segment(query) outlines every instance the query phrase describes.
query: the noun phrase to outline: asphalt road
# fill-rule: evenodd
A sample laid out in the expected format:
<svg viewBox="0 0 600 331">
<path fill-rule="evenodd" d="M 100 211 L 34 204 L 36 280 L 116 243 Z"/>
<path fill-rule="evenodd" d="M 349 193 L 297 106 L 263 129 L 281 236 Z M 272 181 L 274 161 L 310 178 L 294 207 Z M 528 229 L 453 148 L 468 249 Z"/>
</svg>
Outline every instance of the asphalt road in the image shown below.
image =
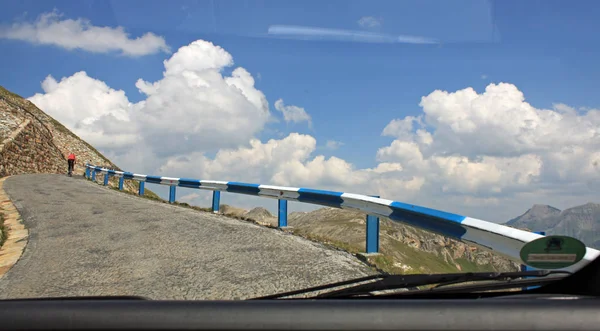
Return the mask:
<svg viewBox="0 0 600 331">
<path fill-rule="evenodd" d="M 12 298 L 105 295 L 137 295 L 155 299 L 244 299 L 359 277 L 372 273 L 369 268 L 352 256 L 283 232 L 209 213 L 205 213 L 139 198 L 111 190 L 80 178 L 72 178 L 62 175 L 21 175 L 8 178 L 3 187 L 19 211 L 29 231 L 29 242 L 19 262 L 0 279 L 0 299 Z"/>
</svg>

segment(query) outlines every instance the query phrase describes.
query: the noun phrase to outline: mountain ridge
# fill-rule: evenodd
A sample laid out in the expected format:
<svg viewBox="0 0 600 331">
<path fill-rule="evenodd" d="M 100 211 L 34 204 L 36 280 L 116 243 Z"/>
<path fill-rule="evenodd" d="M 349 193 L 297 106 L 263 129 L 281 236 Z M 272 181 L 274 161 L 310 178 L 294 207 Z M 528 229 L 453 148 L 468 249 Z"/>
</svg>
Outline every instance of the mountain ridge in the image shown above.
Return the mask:
<svg viewBox="0 0 600 331">
<path fill-rule="evenodd" d="M 589 202 L 584 204 L 568 208 L 562 211 L 551 206 L 545 205 L 535 205 L 523 214 L 505 223 L 505 225 L 520 228 L 525 228 L 531 231 L 545 231 L 547 235 L 561 235 L 570 236 L 578 239 L 585 243 L 588 247 L 600 248 L 600 203 Z"/>
</svg>

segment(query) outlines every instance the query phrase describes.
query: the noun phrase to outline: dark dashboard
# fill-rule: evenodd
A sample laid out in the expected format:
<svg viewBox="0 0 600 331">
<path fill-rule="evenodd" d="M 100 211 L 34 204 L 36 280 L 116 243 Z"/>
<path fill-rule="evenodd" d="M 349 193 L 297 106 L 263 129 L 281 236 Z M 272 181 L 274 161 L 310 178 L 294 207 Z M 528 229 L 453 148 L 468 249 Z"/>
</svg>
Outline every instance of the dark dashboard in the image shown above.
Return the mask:
<svg viewBox="0 0 600 331">
<path fill-rule="evenodd" d="M 168 301 L 104 299 L 60 300 L 29 300 L 0 302 L 0 330 L 96 329 L 157 330 L 194 329 L 205 330 L 430 330 L 533 330 L 564 330 L 568 329 L 597 330 L 600 325 L 600 300 L 583 296 L 563 295 L 532 294 L 469 300 L 423 300 L 419 299 L 395 300 L 374 299 L 370 300 L 277 300 L 255 301 Z"/>
</svg>

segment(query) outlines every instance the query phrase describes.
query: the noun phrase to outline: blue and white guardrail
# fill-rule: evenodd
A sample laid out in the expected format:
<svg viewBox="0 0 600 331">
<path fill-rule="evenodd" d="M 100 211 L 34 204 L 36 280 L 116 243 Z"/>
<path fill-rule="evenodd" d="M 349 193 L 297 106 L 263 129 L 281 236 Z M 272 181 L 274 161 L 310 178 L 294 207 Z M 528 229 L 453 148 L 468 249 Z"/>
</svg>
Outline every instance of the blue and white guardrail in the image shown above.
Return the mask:
<svg viewBox="0 0 600 331">
<path fill-rule="evenodd" d="M 119 177 L 119 189 L 123 190 L 123 181 L 127 179 L 139 181 L 139 195 L 144 195 L 144 182 L 170 186 L 169 202 L 173 203 L 175 199 L 176 187 L 213 190 L 213 212 L 219 212 L 220 191 L 279 199 L 278 227 L 287 227 L 287 201 L 296 201 L 337 208 L 359 210 L 368 214 L 367 220 L 366 253 L 378 253 L 379 241 L 379 217 L 384 217 L 470 244 L 506 257 L 521 264 L 520 252 L 524 245 L 544 236 L 538 234 L 513 228 L 495 223 L 419 206 L 365 195 L 304 188 L 300 188 L 232 182 L 151 176 L 113 170 L 86 164 L 86 176 L 94 181 L 97 173 L 105 174 L 104 185 L 108 184 L 109 177 Z M 600 255 L 600 251 L 588 247 L 583 260 L 563 270 L 576 271 Z"/>
</svg>

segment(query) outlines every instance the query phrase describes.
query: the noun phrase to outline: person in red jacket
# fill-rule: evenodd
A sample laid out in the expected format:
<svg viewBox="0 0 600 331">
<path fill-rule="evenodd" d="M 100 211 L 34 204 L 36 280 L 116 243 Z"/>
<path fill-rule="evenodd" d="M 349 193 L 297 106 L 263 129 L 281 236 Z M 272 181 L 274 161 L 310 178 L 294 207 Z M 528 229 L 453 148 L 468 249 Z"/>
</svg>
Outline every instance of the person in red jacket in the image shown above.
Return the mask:
<svg viewBox="0 0 600 331">
<path fill-rule="evenodd" d="M 70 153 L 68 157 L 68 175 L 71 176 L 74 169 L 75 159 L 76 159 L 74 154 L 72 153 Z"/>
</svg>

